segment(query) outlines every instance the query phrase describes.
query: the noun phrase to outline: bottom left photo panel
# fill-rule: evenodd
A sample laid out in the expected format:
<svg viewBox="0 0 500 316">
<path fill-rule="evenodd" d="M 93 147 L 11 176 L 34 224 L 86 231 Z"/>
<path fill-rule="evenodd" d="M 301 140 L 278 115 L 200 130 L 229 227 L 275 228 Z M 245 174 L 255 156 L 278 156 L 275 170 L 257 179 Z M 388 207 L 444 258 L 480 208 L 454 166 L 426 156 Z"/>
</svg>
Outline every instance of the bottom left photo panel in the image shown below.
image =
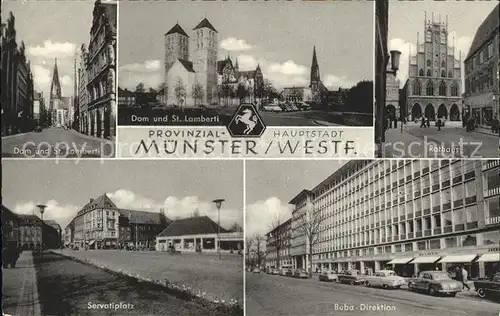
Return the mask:
<svg viewBox="0 0 500 316">
<path fill-rule="evenodd" d="M 86 160 L 2 160 L 3 177 L 2 200 L 3 315 L 243 315 L 244 277 L 244 167 L 242 161 L 224 161 Z"/>
</svg>

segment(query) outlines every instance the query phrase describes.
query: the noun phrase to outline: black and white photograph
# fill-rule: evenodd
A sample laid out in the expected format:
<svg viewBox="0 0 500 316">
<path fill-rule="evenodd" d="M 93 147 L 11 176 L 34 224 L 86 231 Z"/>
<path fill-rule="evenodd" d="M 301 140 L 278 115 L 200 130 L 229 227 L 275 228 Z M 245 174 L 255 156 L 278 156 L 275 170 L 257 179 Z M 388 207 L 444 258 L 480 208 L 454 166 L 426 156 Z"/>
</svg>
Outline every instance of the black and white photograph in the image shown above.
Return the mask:
<svg viewBox="0 0 500 316">
<path fill-rule="evenodd" d="M 243 161 L 176 161 L 84 160 L 75 165 L 75 160 L 56 161 L 52 160 L 3 160 L 2 167 L 4 179 L 2 190 L 2 295 L 3 315 L 209 315 L 243 315 L 244 276 Z"/>
<path fill-rule="evenodd" d="M 85 0 L 78 1 L 2 1 L 1 47 L 2 53 L 1 70 L 2 156 L 22 158 L 110 158 L 115 156 L 116 96 L 117 1 Z"/>
<path fill-rule="evenodd" d="M 142 125 L 203 125 L 222 126 L 229 125 L 233 117 L 251 127 L 256 125 L 279 126 L 373 126 L 373 38 L 374 6 L 368 2 L 336 2 L 220 1 L 207 2 L 177 1 L 142 2 L 126 1 L 120 3 L 119 84 L 118 124 L 127 126 Z M 241 105 L 247 106 L 244 110 L 238 111 Z"/>
<path fill-rule="evenodd" d="M 498 1 L 398 1 L 376 0 L 376 93 L 376 141 L 378 149 L 377 157 L 396 158 L 495 158 L 500 157 L 500 85 L 499 81 L 500 57 L 500 15 Z"/>
<path fill-rule="evenodd" d="M 378 160 L 296 161 L 246 161 L 246 205 L 245 238 L 247 243 L 245 264 L 246 316 L 281 315 L 425 315 L 441 316 L 498 315 L 500 307 L 500 160 L 466 160 L 432 159 L 412 160 L 382 159 Z"/>
</svg>

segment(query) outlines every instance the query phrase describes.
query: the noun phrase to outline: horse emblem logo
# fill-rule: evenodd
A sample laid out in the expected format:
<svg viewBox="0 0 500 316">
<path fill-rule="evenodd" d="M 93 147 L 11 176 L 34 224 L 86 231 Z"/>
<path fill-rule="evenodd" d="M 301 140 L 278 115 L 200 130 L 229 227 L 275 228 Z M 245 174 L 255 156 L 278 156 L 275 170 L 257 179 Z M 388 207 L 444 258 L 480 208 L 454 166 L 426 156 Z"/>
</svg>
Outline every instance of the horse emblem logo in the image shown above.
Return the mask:
<svg viewBox="0 0 500 316">
<path fill-rule="evenodd" d="M 228 130 L 232 137 L 260 137 L 265 130 L 265 126 L 253 104 L 241 104 L 238 108 L 230 122 L 227 127 Z"/>
</svg>

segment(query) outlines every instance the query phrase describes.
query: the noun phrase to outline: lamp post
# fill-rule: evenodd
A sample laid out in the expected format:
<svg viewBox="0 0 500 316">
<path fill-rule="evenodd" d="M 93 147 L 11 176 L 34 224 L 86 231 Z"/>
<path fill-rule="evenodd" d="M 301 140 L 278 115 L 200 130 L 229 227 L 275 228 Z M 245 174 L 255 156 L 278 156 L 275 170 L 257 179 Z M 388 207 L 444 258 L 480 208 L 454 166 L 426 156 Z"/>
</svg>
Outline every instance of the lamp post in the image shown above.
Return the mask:
<svg viewBox="0 0 500 316">
<path fill-rule="evenodd" d="M 41 248 L 40 250 L 41 256 L 43 259 L 43 242 L 44 244 L 43 235 L 43 216 L 45 209 L 48 206 L 41 204 L 37 205 L 37 206 L 41 215 L 41 222 L 42 220 L 41 227 Z"/>
<path fill-rule="evenodd" d="M 220 209 L 222 205 L 222 203 L 226 200 L 222 199 L 216 199 L 212 201 L 215 205 L 218 211 L 218 219 L 217 244 L 217 252 L 219 257 L 219 261 L 221 259 L 220 244 Z"/>
</svg>

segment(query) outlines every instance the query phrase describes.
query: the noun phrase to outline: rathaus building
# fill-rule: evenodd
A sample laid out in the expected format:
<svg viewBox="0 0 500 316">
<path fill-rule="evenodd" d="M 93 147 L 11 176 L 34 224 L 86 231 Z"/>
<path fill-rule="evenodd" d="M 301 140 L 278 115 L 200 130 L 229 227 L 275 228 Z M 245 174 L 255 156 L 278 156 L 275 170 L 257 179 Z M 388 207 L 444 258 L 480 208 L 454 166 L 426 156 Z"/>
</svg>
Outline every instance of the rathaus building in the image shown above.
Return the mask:
<svg viewBox="0 0 500 316">
<path fill-rule="evenodd" d="M 304 189 L 290 201 L 294 208 L 292 215 L 291 249 L 292 265 L 297 268 L 309 268 L 309 242 L 299 227 L 303 216 L 321 219 L 312 250 L 313 269 L 345 270 L 357 269 L 364 273 L 369 270 L 373 272 L 386 268 L 393 269 L 400 275 L 411 276 L 422 270 L 440 269 L 447 271 L 458 265 L 464 265 L 472 278 L 488 276 L 499 268 L 500 216 L 500 160 L 357 160 L 348 162 L 312 189 Z"/>
<path fill-rule="evenodd" d="M 439 118 L 449 121 L 460 121 L 462 112 L 461 83 L 461 60 L 455 59 L 455 49 L 452 43 L 448 43 L 448 18 L 445 22 L 435 21 L 433 14 L 432 19 L 428 21 L 426 15 L 424 22 L 424 41 L 420 44 L 420 37 L 417 32 L 417 51 L 415 56 L 410 54 L 408 78 L 404 88 L 407 96 L 403 103 L 410 120 L 415 120 L 424 116 L 433 122 Z"/>
</svg>

